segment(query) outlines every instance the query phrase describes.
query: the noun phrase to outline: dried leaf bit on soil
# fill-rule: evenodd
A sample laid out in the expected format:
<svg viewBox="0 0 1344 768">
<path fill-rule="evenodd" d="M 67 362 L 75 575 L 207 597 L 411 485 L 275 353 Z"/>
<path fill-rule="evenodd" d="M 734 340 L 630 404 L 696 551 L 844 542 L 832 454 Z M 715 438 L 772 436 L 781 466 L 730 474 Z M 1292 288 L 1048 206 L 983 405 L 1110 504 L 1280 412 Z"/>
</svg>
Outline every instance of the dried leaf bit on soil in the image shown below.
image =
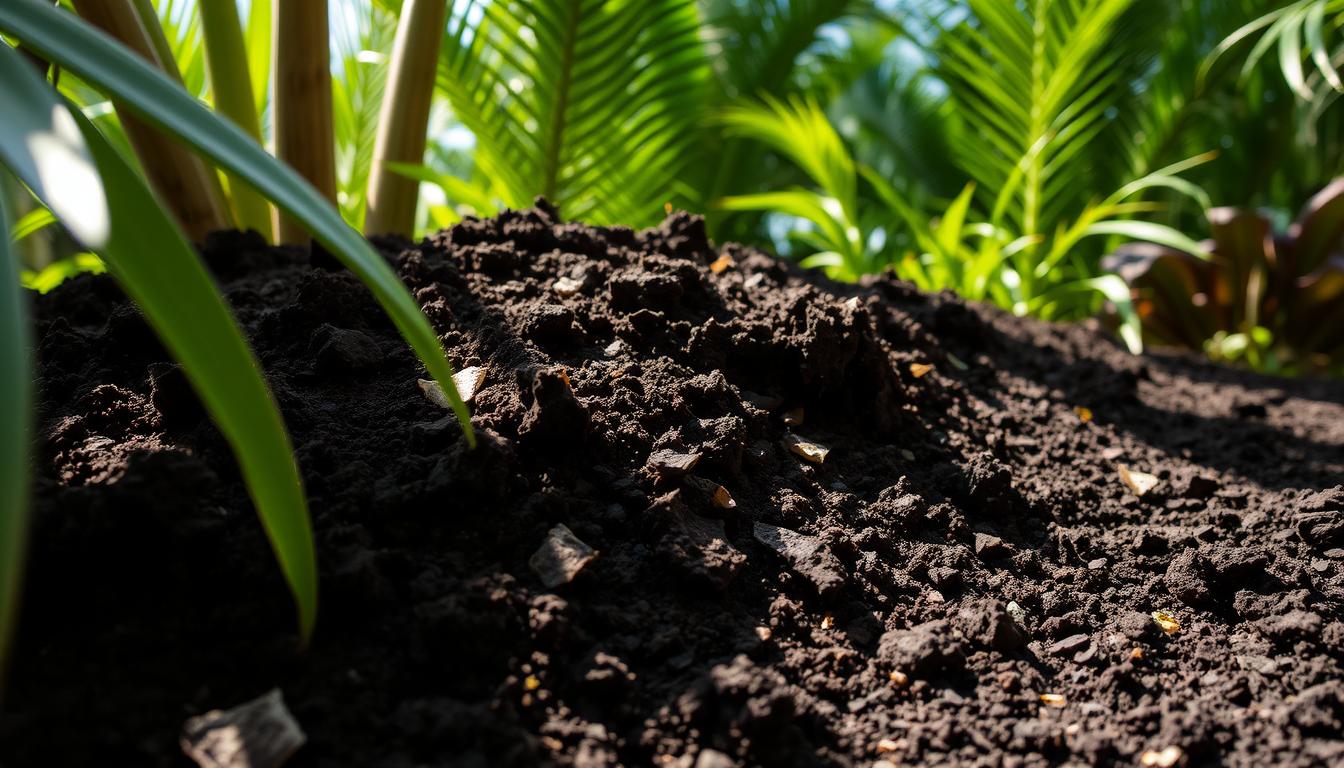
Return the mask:
<svg viewBox="0 0 1344 768">
<path fill-rule="evenodd" d="M 280 689 L 273 689 L 256 699 L 228 710 L 214 710 L 188 720 L 183 727 L 181 745 L 185 754 L 203 768 L 278 768 L 306 742 L 306 736 L 285 705 Z"/>
<path fill-rule="evenodd" d="M 1162 611 L 1154 611 L 1151 615 L 1154 621 L 1162 630 L 1165 634 L 1169 635 L 1174 634 L 1180 631 L 1181 625 L 1175 617 Z"/>
<path fill-rule="evenodd" d="M 796 435 L 789 434 L 784 437 L 784 444 L 791 452 L 812 463 L 822 464 L 831 450 L 820 444 L 806 440 Z"/>
<path fill-rule="evenodd" d="M 1055 693 L 1044 693 L 1039 695 L 1039 700 L 1047 706 L 1059 708 L 1067 705 L 1067 699 L 1064 695 Z"/>
<path fill-rule="evenodd" d="M 662 449 L 651 453 L 645 465 L 661 477 L 680 477 L 688 474 L 696 467 L 702 457 L 699 452 L 689 453 L 680 452 L 670 449 Z"/>
<path fill-rule="evenodd" d="M 1161 481 L 1154 475 L 1129 469 L 1125 464 L 1117 464 L 1117 472 L 1121 481 L 1133 492 L 1136 497 L 1142 497 L 1150 491 Z"/>
<path fill-rule="evenodd" d="M 453 382 L 463 403 L 470 403 L 486 378 L 486 368 L 477 366 L 473 366 L 462 369 L 453 375 Z M 417 383 L 427 400 L 443 409 L 451 409 L 451 404 L 436 381 L 420 379 Z"/>
<path fill-rule="evenodd" d="M 550 530 L 545 541 L 529 560 L 529 565 L 537 574 L 547 588 L 553 588 L 572 581 L 583 568 L 597 556 L 598 552 L 583 542 L 565 525 L 559 524 Z"/>
</svg>

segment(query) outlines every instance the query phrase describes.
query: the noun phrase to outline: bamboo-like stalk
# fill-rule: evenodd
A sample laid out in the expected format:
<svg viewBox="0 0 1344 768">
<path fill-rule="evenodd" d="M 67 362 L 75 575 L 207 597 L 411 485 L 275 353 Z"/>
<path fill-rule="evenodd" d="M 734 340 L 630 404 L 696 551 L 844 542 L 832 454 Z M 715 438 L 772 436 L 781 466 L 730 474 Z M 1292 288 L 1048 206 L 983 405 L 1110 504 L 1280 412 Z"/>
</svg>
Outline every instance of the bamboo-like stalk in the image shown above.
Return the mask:
<svg viewBox="0 0 1344 768">
<path fill-rule="evenodd" d="M 326 0 L 274 0 L 273 13 L 275 24 L 274 47 L 274 89 L 273 114 L 276 155 L 296 170 L 332 203 L 336 203 L 336 183 L 329 41 L 328 5 Z M 278 230 L 281 242 L 291 244 L 307 243 L 308 235 L 302 227 L 286 217 L 280 217 Z"/>
<path fill-rule="evenodd" d="M 261 145 L 262 140 L 260 126 L 236 0 L 199 0 L 208 71 L 216 110 L 231 120 Z M 243 180 L 233 175 L 228 175 L 232 203 L 240 228 L 255 230 L 269 241 L 273 239 L 272 210 L 267 200 Z"/>
<path fill-rule="evenodd" d="M 382 101 L 373 157 L 373 165 L 367 197 L 368 204 L 365 223 L 365 234 L 398 234 L 410 236 L 414 228 L 419 183 L 389 169 L 387 163 L 423 163 L 438 60 L 439 45 L 444 33 L 447 7 L 447 0 L 404 0 Z"/>
<path fill-rule="evenodd" d="M 185 85 L 179 66 L 177 66 L 172 49 L 163 31 L 153 0 L 131 0 L 134 9 L 141 23 L 145 30 L 158 62 L 165 73 L 179 85 Z"/>
<path fill-rule="evenodd" d="M 232 221 L 220 191 L 218 177 L 197 155 L 159 132 L 118 103 L 116 110 L 128 138 L 159 200 L 167 208 L 190 238 L 200 242 L 210 231 L 231 227 Z M 132 0 L 74 0 L 74 5 L 81 16 L 113 37 L 141 57 L 180 82 L 175 63 L 162 61 L 157 54 L 153 41 Z"/>
</svg>

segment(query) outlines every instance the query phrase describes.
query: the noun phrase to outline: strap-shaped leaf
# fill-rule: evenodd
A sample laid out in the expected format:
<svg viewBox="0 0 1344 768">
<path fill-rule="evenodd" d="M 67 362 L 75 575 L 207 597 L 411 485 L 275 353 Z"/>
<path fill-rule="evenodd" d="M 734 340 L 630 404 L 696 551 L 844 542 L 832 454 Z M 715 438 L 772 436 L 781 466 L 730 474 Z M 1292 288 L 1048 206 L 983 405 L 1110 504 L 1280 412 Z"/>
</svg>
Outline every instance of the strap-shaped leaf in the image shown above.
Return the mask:
<svg viewBox="0 0 1344 768">
<path fill-rule="evenodd" d="M 302 488 L 289 439 L 258 365 L 230 313 L 190 244 L 141 178 L 86 118 L 69 110 L 12 48 L 0 43 L 0 81 L 22 90 L 24 98 L 9 101 L 6 120 L 0 121 L 0 158 L 69 225 L 77 224 L 83 212 L 55 195 L 63 189 L 46 184 L 41 172 L 44 161 L 32 155 L 47 148 L 32 136 L 42 136 L 41 116 L 65 115 L 76 132 L 62 149 L 84 158 L 93 170 L 99 196 L 106 187 L 105 208 L 108 226 L 95 246 L 122 287 L 136 303 L 185 372 L 217 425 L 229 442 L 297 604 L 301 635 L 306 641 L 311 634 L 317 610 L 317 579 L 311 529 Z M 6 275 L 14 266 L 5 258 Z M 7 467 L 25 462 L 5 461 Z"/>
<path fill-rule="evenodd" d="M 0 690 L 2 690 L 8 646 L 13 635 L 22 578 L 26 537 L 30 461 L 29 456 L 31 408 L 31 371 L 29 353 L 29 325 L 25 301 L 18 277 L 18 265 L 11 251 L 8 237 L 0 236 Z M 4 201 L 0 197 L 0 233 L 6 232 L 8 227 Z M 6 113 L 21 109 L 19 105 L 9 104 Z M 10 141 L 9 137 L 0 132 L 0 144 Z M 0 78 L 9 76 L 0 67 Z"/>
<path fill-rule="evenodd" d="M 475 444 L 468 411 L 452 385 L 453 370 L 431 325 L 390 267 L 359 234 L 343 222 L 337 212 L 299 175 L 273 158 L 236 125 L 219 118 L 160 73 L 151 68 L 104 35 L 61 10 L 33 0 L 11 0 L 0 4 L 0 32 L 9 34 L 141 114 L 147 120 L 186 143 L 224 169 L 246 180 L 306 229 L 368 286 L 445 393 L 471 445 Z"/>
</svg>

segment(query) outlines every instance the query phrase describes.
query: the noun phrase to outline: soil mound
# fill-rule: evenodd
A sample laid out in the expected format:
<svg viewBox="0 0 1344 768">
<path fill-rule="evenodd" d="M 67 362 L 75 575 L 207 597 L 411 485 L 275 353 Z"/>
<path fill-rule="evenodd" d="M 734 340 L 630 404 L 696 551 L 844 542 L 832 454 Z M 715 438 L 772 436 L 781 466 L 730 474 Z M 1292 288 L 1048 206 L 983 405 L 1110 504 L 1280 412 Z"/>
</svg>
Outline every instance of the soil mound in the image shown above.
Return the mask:
<svg viewBox="0 0 1344 768">
<path fill-rule="evenodd" d="M 41 447 L 30 580 L 0 739 L 4 765 L 184 765 L 178 733 L 189 716 L 250 701 L 277 686 L 308 738 L 292 766 L 803 766 L 1125 764 L 1326 765 L 1344 760 L 1344 385 L 1266 379 L 1167 354 L 1132 358 L 1096 330 L 1027 321 L 883 278 L 839 286 L 739 246 L 711 247 L 700 219 L 678 213 L 646 232 L 566 223 L 544 205 L 462 224 L 419 243 L 378 242 L 436 326 L 457 365 L 485 371 L 472 406 L 481 447 L 469 452 L 452 419 L 417 386 L 424 373 L 358 281 L 323 258 L 230 232 L 213 236 L 203 250 L 259 355 L 290 429 L 312 504 L 322 576 L 322 615 L 312 651 L 296 653 L 288 598 L 229 452 L 147 326 L 108 278 L 79 277 L 38 301 Z"/>
</svg>

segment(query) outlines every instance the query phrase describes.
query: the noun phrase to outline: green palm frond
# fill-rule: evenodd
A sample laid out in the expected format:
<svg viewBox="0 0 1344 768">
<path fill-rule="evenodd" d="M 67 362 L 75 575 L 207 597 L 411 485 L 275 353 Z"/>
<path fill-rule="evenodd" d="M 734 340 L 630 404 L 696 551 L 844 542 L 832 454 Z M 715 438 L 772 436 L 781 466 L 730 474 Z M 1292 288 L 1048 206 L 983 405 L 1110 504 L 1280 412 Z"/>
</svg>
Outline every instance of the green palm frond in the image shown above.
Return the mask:
<svg viewBox="0 0 1344 768">
<path fill-rule="evenodd" d="M 387 73 L 386 51 L 390 50 L 395 36 L 397 17 L 381 3 L 359 2 L 347 13 L 335 13 L 332 18 L 333 52 L 337 61 L 333 77 L 333 125 L 336 151 L 338 203 L 344 219 L 356 229 L 362 229 L 366 205 L 366 192 L 371 169 L 381 100 Z"/>
<path fill-rule="evenodd" d="M 1200 70 L 1201 79 L 1205 78 L 1225 55 L 1254 39 L 1254 43 L 1242 64 L 1242 78 L 1248 77 L 1271 51 L 1277 53 L 1278 66 L 1286 83 L 1302 99 L 1312 103 L 1344 92 L 1344 79 L 1339 70 L 1344 42 L 1326 39 L 1337 35 L 1344 24 L 1344 0 L 1298 0 L 1270 11 L 1246 24 L 1224 39 L 1206 60 Z"/>
<path fill-rule="evenodd" d="M 1096 188 L 1097 156 L 1087 150 L 1105 136 L 1126 93 L 1130 92 L 1130 67 L 1122 66 L 1142 50 L 1120 23 L 1141 0 L 1033 0 L 1022 6 L 1010 0 L 969 0 L 970 17 L 938 37 L 938 69 L 950 88 L 950 97 L 965 125 L 952 149 L 958 162 L 980 185 L 993 222 L 1023 233 L 1050 232 L 1056 219 L 1084 203 L 1087 190 Z"/>
<path fill-rule="evenodd" d="M 663 203 L 686 193 L 677 183 L 697 144 L 711 76 L 699 32 L 700 18 L 694 0 L 465 0 L 455 4 L 441 51 L 438 87 L 446 94 L 459 120 L 476 135 L 475 163 L 493 183 L 491 194 L 512 207 L 527 205 L 536 194 L 552 199 L 569 216 L 603 223 L 646 224 L 661 216 Z"/>
<path fill-rule="evenodd" d="M 754 96 L 762 92 L 781 97 L 796 85 L 799 61 L 805 52 L 823 40 L 823 31 L 827 26 L 850 22 L 875 22 L 880 26 L 894 28 L 890 18 L 881 12 L 875 0 L 701 0 L 717 76 L 723 90 L 729 98 Z"/>
</svg>

